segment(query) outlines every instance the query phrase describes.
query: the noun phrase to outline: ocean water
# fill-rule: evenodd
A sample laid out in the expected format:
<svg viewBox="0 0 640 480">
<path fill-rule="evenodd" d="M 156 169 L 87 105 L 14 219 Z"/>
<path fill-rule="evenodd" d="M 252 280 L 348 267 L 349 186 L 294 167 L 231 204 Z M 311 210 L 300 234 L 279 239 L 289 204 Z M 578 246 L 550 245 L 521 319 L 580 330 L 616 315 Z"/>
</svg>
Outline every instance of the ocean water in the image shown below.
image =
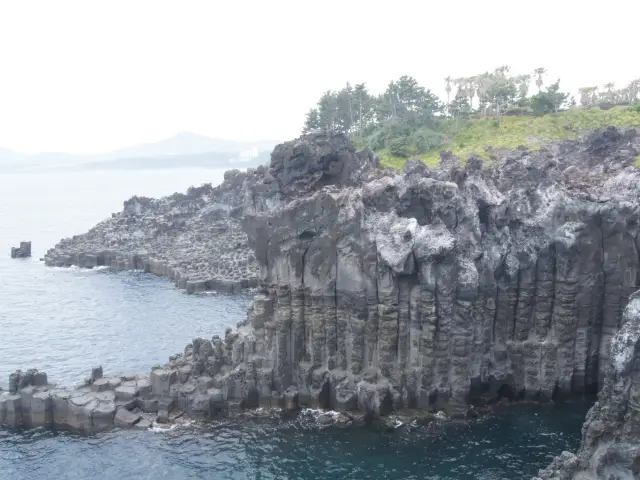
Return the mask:
<svg viewBox="0 0 640 480">
<path fill-rule="evenodd" d="M 373 427 L 322 428 L 313 415 L 227 420 L 203 425 L 195 424 L 166 431 L 115 431 L 87 436 L 39 430 L 17 432 L 0 429 L 0 479 L 188 479 L 519 479 L 531 476 L 563 450 L 576 450 L 588 401 L 550 406 L 516 405 L 494 415 L 466 423 L 440 423 L 423 426 L 405 424 L 390 430 Z M 51 381 L 70 387 L 88 376 L 92 366 L 102 364 L 106 373 L 145 371 L 183 349 L 193 337 L 218 335 L 244 317 L 250 296 L 188 296 L 163 279 L 140 273 L 117 273 L 102 269 L 90 271 L 48 268 L 37 260 L 62 237 L 81 233 L 122 207 L 122 202 L 134 194 L 152 196 L 164 195 L 206 182 L 220 183 L 223 172 L 215 170 L 167 170 L 0 174 L 0 387 L 5 387 L 10 373 L 18 368 L 38 368 L 47 372 Z M 33 241 L 33 259 L 10 260 L 9 249 L 23 240 Z"/>
</svg>

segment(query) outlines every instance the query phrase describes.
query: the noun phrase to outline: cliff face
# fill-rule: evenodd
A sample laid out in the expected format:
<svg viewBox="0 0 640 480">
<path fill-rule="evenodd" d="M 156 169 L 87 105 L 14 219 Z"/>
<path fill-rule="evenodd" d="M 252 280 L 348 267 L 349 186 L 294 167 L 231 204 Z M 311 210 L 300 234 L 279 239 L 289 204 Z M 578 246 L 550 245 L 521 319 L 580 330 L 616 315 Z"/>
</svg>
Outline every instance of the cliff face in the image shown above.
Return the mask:
<svg viewBox="0 0 640 480">
<path fill-rule="evenodd" d="M 611 357 L 607 365 L 607 370 L 604 383 L 598 397 L 598 401 L 588 413 L 583 429 L 581 447 L 577 455 L 565 452 L 554 460 L 550 466 L 539 473 L 541 479 L 576 480 L 604 479 L 611 480 L 632 480 L 640 477 L 640 291 L 633 295 L 623 315 L 624 324 L 611 343 Z"/>
<path fill-rule="evenodd" d="M 286 394 L 291 402 L 382 414 L 399 407 L 445 408 L 454 414 L 464 414 L 471 397 L 483 395 L 549 399 L 587 391 L 595 392 L 604 383 L 611 339 L 622 325 L 622 312 L 639 283 L 640 173 L 631 164 L 640 147 L 639 132 L 610 129 L 597 132 L 581 141 L 563 142 L 537 152 L 514 151 L 501 166 L 484 170 L 480 158 L 470 158 L 463 169 L 445 153 L 440 169 L 432 170 L 411 161 L 402 173 L 369 168 L 377 161 L 371 153 L 356 154 L 343 136 L 315 134 L 275 148 L 269 172 L 253 172 L 245 179 L 243 225 L 259 266 L 259 291 L 245 323 L 224 339 L 195 344 L 173 363 L 172 369 L 196 362 L 196 371 L 208 372 L 230 397 L 250 404 Z M 210 349 L 225 351 L 218 361 L 211 361 Z"/>
<path fill-rule="evenodd" d="M 377 169 L 377 158 L 371 151 L 355 152 L 344 135 L 315 133 L 275 148 L 269 168 L 229 173 L 220 187 L 205 186 L 158 200 L 135 197 L 125 203 L 124 211 L 81 236 L 63 241 L 45 257 L 49 265 L 110 265 L 122 268 L 138 268 L 168 276 L 190 291 L 258 285 L 258 293 L 245 322 L 223 339 L 198 340 L 167 366 L 172 370 L 191 369 L 181 383 L 205 374 L 228 400 L 252 404 L 282 400 L 285 391 L 291 402 L 383 414 L 398 407 L 445 408 L 454 414 L 465 414 L 469 400 L 477 396 L 549 399 L 598 390 L 604 381 L 611 339 L 622 325 L 622 311 L 640 283 L 640 173 L 632 164 L 640 149 L 639 131 L 610 128 L 593 133 L 581 140 L 557 143 L 539 151 L 515 150 L 500 164 L 485 170 L 479 158 L 470 158 L 462 168 L 455 157 L 444 153 L 438 170 L 410 161 L 403 172 Z"/>
<path fill-rule="evenodd" d="M 454 414 L 465 414 L 469 401 L 478 396 L 548 399 L 598 390 L 605 382 L 611 340 L 622 325 L 622 312 L 640 283 L 640 173 L 632 164 L 640 149 L 640 131 L 610 128 L 593 133 L 581 140 L 557 143 L 539 151 L 515 150 L 501 164 L 485 169 L 480 158 L 470 158 L 462 168 L 455 157 L 444 153 L 438 170 L 410 161 L 403 172 L 376 169 L 377 159 L 371 151 L 355 152 L 344 135 L 315 133 L 275 148 L 269 168 L 230 173 L 222 185 L 213 189 L 207 186 L 160 200 L 134 198 L 125 203 L 125 211 L 83 236 L 61 242 L 47 257 L 48 264 L 68 264 L 89 256 L 92 264 L 115 264 L 125 269 L 133 266 L 176 278 L 176 283 L 193 291 L 209 288 L 220 278 L 221 249 L 230 249 L 230 230 L 248 267 L 234 276 L 235 285 L 257 282 L 258 292 L 245 322 L 223 339 L 197 339 L 165 367 L 169 386 L 157 394 L 189 399 L 200 383 L 217 390 L 214 397 L 238 405 L 316 405 L 381 415 L 396 407 L 443 408 Z M 99 249 L 108 242 L 117 243 L 116 255 Z"/>
</svg>

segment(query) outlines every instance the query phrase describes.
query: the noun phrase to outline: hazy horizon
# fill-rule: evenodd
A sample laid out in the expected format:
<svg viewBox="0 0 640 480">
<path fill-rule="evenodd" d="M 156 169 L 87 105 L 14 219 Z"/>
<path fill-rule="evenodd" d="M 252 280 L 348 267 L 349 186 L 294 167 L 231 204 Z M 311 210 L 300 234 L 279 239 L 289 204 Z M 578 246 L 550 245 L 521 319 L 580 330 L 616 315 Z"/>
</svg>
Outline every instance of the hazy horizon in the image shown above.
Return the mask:
<svg viewBox="0 0 640 480">
<path fill-rule="evenodd" d="M 33 152 L 17 151 L 0 144 L 0 152 L 4 149 L 16 154 L 27 155 L 60 154 L 79 156 L 94 156 L 98 157 L 115 153 L 125 152 L 142 147 L 153 146 L 171 140 L 176 140 L 183 136 L 196 137 L 201 137 L 205 139 L 230 143 L 246 144 L 246 148 L 253 144 L 260 145 L 282 142 L 284 140 L 261 138 L 250 140 L 240 140 L 228 138 L 220 138 L 190 131 L 181 131 L 167 137 L 160 138 L 146 142 L 141 142 L 134 144 L 122 145 L 113 149 L 93 153 L 81 152 L 55 151 L 41 151 Z M 200 153 L 211 151 L 223 152 L 228 150 L 204 150 Z M 236 148 L 229 148 L 228 153 L 232 153 L 238 150 Z M 170 153 L 167 155 L 176 155 Z"/>
<path fill-rule="evenodd" d="M 577 1 L 555 2 L 540 0 L 517 12 L 512 1 L 458 2 L 454 11 L 444 5 L 402 0 L 380 9 L 364 1 L 338 2 L 331 0 L 312 5 L 283 0 L 266 3 L 249 1 L 222 4 L 196 0 L 178 2 L 116 0 L 105 4 L 72 0 L 7 2 L 0 4 L 0 65 L 4 73 L 0 85 L 0 146 L 21 153 L 60 152 L 75 154 L 98 154 L 164 139 L 186 131 L 214 138 L 239 141 L 286 140 L 299 135 L 307 112 L 325 90 L 341 88 L 346 82 L 366 82 L 371 92 L 381 92 L 389 81 L 405 74 L 415 77 L 420 83 L 444 99 L 444 76 L 469 76 L 507 64 L 514 73 L 529 73 L 536 67 L 548 68 L 547 84 L 560 77 L 562 90 L 575 94 L 579 87 L 615 82 L 620 87 L 640 75 L 631 57 L 640 6 L 619 0 L 605 4 L 614 21 L 607 21 Z"/>
</svg>

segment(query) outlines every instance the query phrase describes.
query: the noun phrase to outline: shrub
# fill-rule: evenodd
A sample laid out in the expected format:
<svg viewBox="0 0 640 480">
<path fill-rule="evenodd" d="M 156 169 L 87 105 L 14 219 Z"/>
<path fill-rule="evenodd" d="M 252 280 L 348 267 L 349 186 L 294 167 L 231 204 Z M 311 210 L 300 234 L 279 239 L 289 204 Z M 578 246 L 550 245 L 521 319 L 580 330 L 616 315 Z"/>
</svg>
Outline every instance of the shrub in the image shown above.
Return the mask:
<svg viewBox="0 0 640 480">
<path fill-rule="evenodd" d="M 390 140 L 387 147 L 390 153 L 395 156 L 402 157 L 409 157 L 409 149 L 410 141 L 408 137 L 399 137 Z"/>
</svg>

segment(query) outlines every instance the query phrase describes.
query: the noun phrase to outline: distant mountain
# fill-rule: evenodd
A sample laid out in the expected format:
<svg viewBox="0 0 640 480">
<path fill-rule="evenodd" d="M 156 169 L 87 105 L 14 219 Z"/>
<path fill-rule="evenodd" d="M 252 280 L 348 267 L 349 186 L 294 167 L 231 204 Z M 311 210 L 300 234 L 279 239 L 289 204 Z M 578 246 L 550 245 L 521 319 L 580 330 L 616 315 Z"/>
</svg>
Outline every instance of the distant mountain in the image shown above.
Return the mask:
<svg viewBox="0 0 640 480">
<path fill-rule="evenodd" d="M 167 139 L 152 143 L 143 144 L 110 152 L 106 155 L 113 158 L 136 157 L 143 157 L 167 155 L 188 155 L 212 152 L 238 152 L 244 150 L 256 148 L 260 151 L 271 150 L 280 142 L 271 140 L 266 140 L 242 142 L 208 137 L 190 132 L 182 132 Z"/>
<path fill-rule="evenodd" d="M 250 158 L 243 158 L 234 153 L 211 152 L 188 155 L 170 155 L 139 157 L 128 157 L 112 160 L 88 162 L 66 168 L 76 170 L 130 170 L 184 168 L 210 168 L 227 169 L 256 167 L 269 161 L 271 153 L 264 151 Z"/>
<path fill-rule="evenodd" d="M 79 155 L 52 152 L 50 153 L 24 154 L 0 147 L 0 171 L 14 171 L 39 170 L 53 168 L 107 168 L 111 169 L 136 168 L 173 168 L 184 167 L 229 168 L 254 166 L 267 162 L 271 151 L 278 142 L 274 140 L 262 140 L 251 142 L 243 142 L 213 138 L 189 132 L 183 132 L 169 138 L 156 142 L 138 145 L 96 155 Z"/>
</svg>

